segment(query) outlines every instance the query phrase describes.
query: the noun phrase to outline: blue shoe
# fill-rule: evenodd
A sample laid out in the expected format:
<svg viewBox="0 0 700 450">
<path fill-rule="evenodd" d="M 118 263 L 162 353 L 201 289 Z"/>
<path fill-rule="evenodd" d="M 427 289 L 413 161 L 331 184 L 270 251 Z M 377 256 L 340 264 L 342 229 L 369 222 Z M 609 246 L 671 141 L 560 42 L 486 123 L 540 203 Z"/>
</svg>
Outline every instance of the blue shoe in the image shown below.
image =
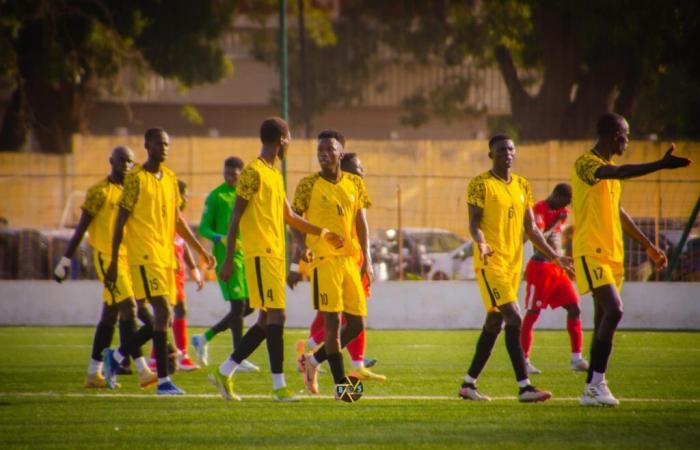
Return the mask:
<svg viewBox="0 0 700 450">
<path fill-rule="evenodd" d="M 158 384 L 156 393 L 159 395 L 184 395 L 186 392 L 179 388 L 170 381 L 168 381 Z"/>
<path fill-rule="evenodd" d="M 364 367 L 366 368 L 370 368 L 374 366 L 377 363 L 377 359 L 367 357 L 365 358 L 364 359 Z"/>
<path fill-rule="evenodd" d="M 117 372 L 119 367 L 119 363 L 116 360 L 113 355 L 115 350 L 109 348 L 105 348 L 102 353 L 103 361 L 102 373 L 104 377 L 107 388 L 111 389 L 115 389 L 118 387 L 117 380 Z"/>
</svg>

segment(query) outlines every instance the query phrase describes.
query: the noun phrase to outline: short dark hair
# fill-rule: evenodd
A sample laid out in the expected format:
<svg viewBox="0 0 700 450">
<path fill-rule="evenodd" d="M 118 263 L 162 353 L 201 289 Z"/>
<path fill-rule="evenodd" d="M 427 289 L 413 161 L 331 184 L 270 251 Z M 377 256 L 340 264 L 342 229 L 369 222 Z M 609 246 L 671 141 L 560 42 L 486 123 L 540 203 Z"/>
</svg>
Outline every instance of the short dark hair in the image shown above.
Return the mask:
<svg viewBox="0 0 700 450">
<path fill-rule="evenodd" d="M 146 130 L 144 134 L 144 138 L 145 142 L 149 142 L 150 140 L 156 136 L 162 134 L 160 133 L 165 133 L 165 129 L 158 127 L 154 127 Z"/>
<path fill-rule="evenodd" d="M 615 113 L 610 112 L 602 115 L 598 120 L 596 126 L 597 135 L 600 137 L 612 136 L 615 132 L 619 130 L 621 122 L 625 120 L 623 116 Z"/>
<path fill-rule="evenodd" d="M 341 159 L 341 163 L 340 166 L 342 171 L 349 172 L 357 174 L 354 170 L 356 168 L 352 165 L 352 161 L 357 158 L 357 154 L 353 152 L 349 153 L 345 153 Z"/>
<path fill-rule="evenodd" d="M 571 198 L 572 194 L 572 189 L 570 184 L 566 183 L 559 183 L 554 187 L 553 192 L 554 193 L 563 196 Z"/>
<path fill-rule="evenodd" d="M 492 149 L 495 144 L 503 140 L 513 140 L 510 136 L 506 134 L 501 133 L 499 134 L 493 135 L 489 140 L 489 149 Z"/>
<path fill-rule="evenodd" d="M 286 136 L 289 132 L 288 124 L 282 118 L 273 116 L 266 119 L 262 122 L 260 129 L 260 139 L 265 144 L 274 144 L 278 142 L 280 138 Z"/>
<path fill-rule="evenodd" d="M 332 138 L 337 140 L 342 146 L 344 149 L 346 143 L 344 135 L 340 132 L 336 130 L 332 129 L 327 129 L 320 132 L 317 139 L 330 139 Z"/>
<path fill-rule="evenodd" d="M 243 169 L 244 167 L 244 163 L 242 159 L 234 156 L 227 158 L 224 162 L 224 167 L 229 167 Z"/>
</svg>

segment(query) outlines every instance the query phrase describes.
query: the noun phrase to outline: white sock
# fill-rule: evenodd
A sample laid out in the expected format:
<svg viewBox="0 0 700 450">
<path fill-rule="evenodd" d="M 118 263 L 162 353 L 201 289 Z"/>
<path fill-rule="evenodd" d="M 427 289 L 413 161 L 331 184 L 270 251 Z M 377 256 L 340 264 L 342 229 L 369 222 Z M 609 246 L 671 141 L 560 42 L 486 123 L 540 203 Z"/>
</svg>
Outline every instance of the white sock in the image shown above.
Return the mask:
<svg viewBox="0 0 700 450">
<path fill-rule="evenodd" d="M 101 371 L 102 365 L 102 361 L 98 361 L 93 359 L 91 359 L 89 363 L 87 374 L 88 372 L 88 375 L 96 375 L 97 373 Z"/>
<path fill-rule="evenodd" d="M 118 348 L 113 352 L 113 356 L 116 361 L 120 364 L 122 363 L 125 358 L 125 356 L 121 354 L 121 353 Z"/>
<path fill-rule="evenodd" d="M 283 373 L 272 373 L 273 386 L 273 390 L 275 390 L 286 387 L 286 383 L 285 378 Z"/>
<path fill-rule="evenodd" d="M 305 348 L 307 351 L 311 351 L 315 349 L 318 345 L 318 343 L 311 337 L 309 337 L 305 344 Z"/>
<path fill-rule="evenodd" d="M 364 368 L 364 360 L 352 360 L 351 362 L 351 366 L 354 368 Z"/>
<path fill-rule="evenodd" d="M 232 375 L 236 370 L 238 368 L 239 364 L 234 361 L 233 359 L 229 358 L 223 362 L 219 367 L 219 372 L 223 375 L 227 376 L 227 377 Z"/>
<path fill-rule="evenodd" d="M 605 381 L 605 373 L 601 373 L 593 371 L 591 382 L 590 384 L 595 385 L 600 384 L 600 383 Z"/>
<path fill-rule="evenodd" d="M 171 378 L 168 376 L 162 378 L 158 378 L 158 383 L 159 385 L 166 382 L 171 382 Z"/>
<path fill-rule="evenodd" d="M 582 354 L 579 352 L 573 352 L 572 351 L 571 356 L 572 361 L 576 361 L 582 359 Z"/>
<path fill-rule="evenodd" d="M 135 365 L 139 374 L 143 373 L 147 370 L 150 370 L 147 362 L 143 356 L 140 357 L 134 360 Z"/>
<path fill-rule="evenodd" d="M 472 377 L 469 375 L 465 375 L 464 380 L 466 383 L 475 384 L 477 379 Z"/>
<path fill-rule="evenodd" d="M 530 385 L 530 381 L 529 378 L 528 378 L 521 380 L 517 382 L 519 387 L 522 388 L 526 387 L 526 386 Z"/>
<path fill-rule="evenodd" d="M 316 360 L 314 356 L 312 355 L 308 360 L 314 367 L 318 366 L 320 363 Z"/>
</svg>

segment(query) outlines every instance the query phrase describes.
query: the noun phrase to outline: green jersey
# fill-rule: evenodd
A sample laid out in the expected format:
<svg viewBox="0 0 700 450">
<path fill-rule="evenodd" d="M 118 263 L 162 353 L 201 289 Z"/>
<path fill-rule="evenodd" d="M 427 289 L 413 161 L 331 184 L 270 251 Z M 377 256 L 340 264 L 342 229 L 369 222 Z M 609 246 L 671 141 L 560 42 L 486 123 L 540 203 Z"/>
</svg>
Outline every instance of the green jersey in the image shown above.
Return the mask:
<svg viewBox="0 0 700 450">
<path fill-rule="evenodd" d="M 206 198 L 204 210 L 201 219 L 199 227 L 199 233 L 204 237 L 210 240 L 214 243 L 214 253 L 219 261 L 223 263 L 223 258 L 218 258 L 219 255 L 225 255 L 225 246 L 222 240 L 225 242 L 229 227 L 230 220 L 236 198 L 236 190 L 225 182 L 212 191 Z M 240 244 L 240 242 L 237 242 L 235 256 L 236 259 L 242 259 L 243 255 Z M 237 241 L 240 240 L 240 232 L 237 236 Z"/>
</svg>

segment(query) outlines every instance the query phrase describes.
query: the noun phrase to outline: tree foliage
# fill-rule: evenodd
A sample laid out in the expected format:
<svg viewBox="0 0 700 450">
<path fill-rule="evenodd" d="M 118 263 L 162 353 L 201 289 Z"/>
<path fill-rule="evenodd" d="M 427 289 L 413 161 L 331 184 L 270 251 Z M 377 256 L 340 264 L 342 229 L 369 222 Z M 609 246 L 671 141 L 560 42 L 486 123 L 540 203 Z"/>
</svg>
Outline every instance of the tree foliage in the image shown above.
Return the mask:
<svg viewBox="0 0 700 450">
<path fill-rule="evenodd" d="M 11 94 L 0 131 L 0 150 L 20 149 L 30 128 L 44 151 L 65 152 L 71 151 L 71 135 L 85 127 L 92 102 L 102 93 L 118 94 L 123 85 L 118 76 L 127 68 L 140 75 L 148 69 L 166 78 L 175 80 L 185 86 L 218 81 L 232 69 L 221 48 L 221 36 L 230 28 L 235 6 L 234 0 L 202 0 L 195 2 L 184 0 L 8 0 L 0 2 L 0 87 Z"/>
</svg>

